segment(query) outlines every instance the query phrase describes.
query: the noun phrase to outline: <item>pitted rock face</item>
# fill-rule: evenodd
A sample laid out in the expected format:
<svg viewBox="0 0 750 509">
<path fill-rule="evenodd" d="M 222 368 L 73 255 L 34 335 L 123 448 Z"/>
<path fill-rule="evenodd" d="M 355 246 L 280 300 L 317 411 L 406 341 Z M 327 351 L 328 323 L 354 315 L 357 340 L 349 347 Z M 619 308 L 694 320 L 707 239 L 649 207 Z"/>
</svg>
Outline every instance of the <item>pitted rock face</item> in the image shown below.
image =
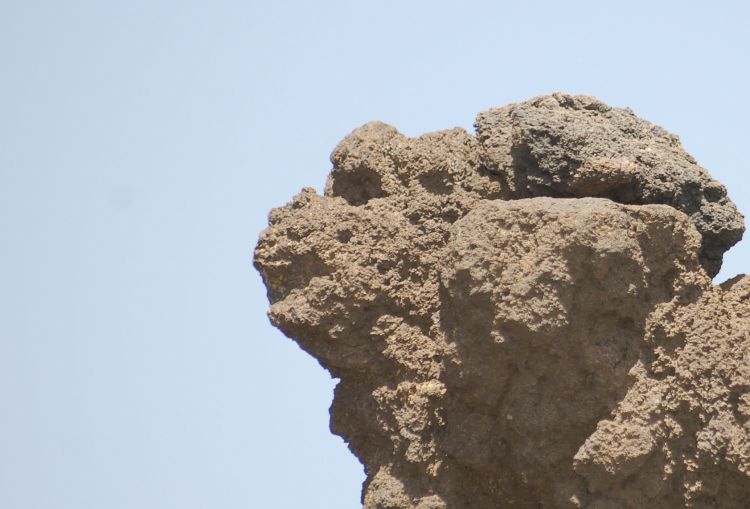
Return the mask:
<svg viewBox="0 0 750 509">
<path fill-rule="evenodd" d="M 354 131 L 336 148 L 325 197 L 305 188 L 289 205 L 274 210 L 256 249 L 255 262 L 268 288 L 271 321 L 339 378 L 331 411 L 331 430 L 345 439 L 368 473 L 362 499 L 365 509 L 522 508 L 749 507 L 750 499 L 750 278 L 738 277 L 717 288 L 706 271 L 743 232 L 742 218 L 716 182 L 681 150 L 677 138 L 623 110 L 616 110 L 587 97 L 558 94 L 479 114 L 477 139 L 459 128 L 409 139 L 383 123 L 372 123 Z M 710 232 L 735 232 L 731 242 Z"/>
<path fill-rule="evenodd" d="M 483 147 L 483 160 L 489 170 L 502 176 L 514 198 L 538 196 L 569 197 L 605 197 L 624 204 L 667 204 L 687 214 L 703 237 L 700 256 L 706 272 L 713 278 L 720 270 L 723 253 L 741 239 L 744 231 L 744 218 L 728 198 L 725 187 L 713 179 L 683 148 L 678 137 L 634 115 L 632 111 L 612 108 L 592 97 L 556 94 L 480 113 L 476 121 L 477 135 Z"/>
</svg>

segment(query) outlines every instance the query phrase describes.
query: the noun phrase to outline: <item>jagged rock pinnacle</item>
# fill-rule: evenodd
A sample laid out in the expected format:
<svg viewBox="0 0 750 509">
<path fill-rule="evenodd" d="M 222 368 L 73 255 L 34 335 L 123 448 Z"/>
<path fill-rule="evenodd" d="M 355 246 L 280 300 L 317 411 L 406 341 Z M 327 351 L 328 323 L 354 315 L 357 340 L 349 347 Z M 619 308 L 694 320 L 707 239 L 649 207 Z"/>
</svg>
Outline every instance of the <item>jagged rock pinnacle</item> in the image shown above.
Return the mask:
<svg viewBox="0 0 750 509">
<path fill-rule="evenodd" d="M 724 252 L 742 238 L 743 218 L 720 185 L 683 150 L 677 137 L 627 111 L 610 107 L 590 97 L 554 94 L 478 114 L 476 138 L 459 128 L 410 139 L 384 123 L 372 122 L 349 134 L 332 153 L 333 168 L 323 197 L 307 187 L 286 206 L 273 210 L 255 251 L 255 263 L 269 291 L 271 321 L 339 379 L 331 411 L 331 430 L 344 438 L 366 469 L 364 509 L 555 508 L 621 509 L 641 507 L 747 508 L 750 501 L 750 278 L 740 276 L 718 287 L 711 284 Z"/>
</svg>

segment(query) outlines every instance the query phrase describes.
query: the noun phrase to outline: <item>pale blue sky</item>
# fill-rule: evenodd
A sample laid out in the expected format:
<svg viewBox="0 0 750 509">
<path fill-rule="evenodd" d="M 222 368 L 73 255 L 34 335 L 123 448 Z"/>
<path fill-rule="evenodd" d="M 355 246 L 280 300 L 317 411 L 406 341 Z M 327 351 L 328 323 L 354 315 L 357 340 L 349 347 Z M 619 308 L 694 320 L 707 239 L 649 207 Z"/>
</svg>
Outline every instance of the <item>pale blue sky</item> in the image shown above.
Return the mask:
<svg viewBox="0 0 750 509">
<path fill-rule="evenodd" d="M 254 245 L 272 207 L 283 205 L 305 185 L 322 191 L 332 149 L 348 132 L 370 120 L 383 120 L 408 135 L 461 126 L 470 131 L 477 111 L 556 91 L 591 94 L 614 106 L 625 107 L 679 135 L 688 151 L 726 186 L 742 212 L 750 215 L 750 174 L 747 169 L 750 68 L 750 4 L 742 1 L 514 2 L 190 2 L 50 2 L 2 0 L 0 12 L 0 507 L 11 509 L 218 508 L 346 509 L 358 507 L 362 469 L 341 440 L 328 433 L 328 408 L 335 383 L 315 361 L 267 323 L 265 290 L 251 264 Z M 719 281 L 750 269 L 750 240 L 728 252 Z"/>
</svg>

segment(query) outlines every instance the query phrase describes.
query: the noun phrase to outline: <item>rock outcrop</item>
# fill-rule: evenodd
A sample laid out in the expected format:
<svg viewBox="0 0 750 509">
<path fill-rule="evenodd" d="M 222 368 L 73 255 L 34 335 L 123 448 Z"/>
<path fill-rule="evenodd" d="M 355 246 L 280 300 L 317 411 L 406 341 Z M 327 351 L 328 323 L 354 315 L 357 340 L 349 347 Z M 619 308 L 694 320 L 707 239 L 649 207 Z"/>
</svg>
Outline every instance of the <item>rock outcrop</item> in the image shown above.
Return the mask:
<svg viewBox="0 0 750 509">
<path fill-rule="evenodd" d="M 720 286 L 712 285 L 724 252 L 743 236 L 743 218 L 720 185 L 681 148 L 678 138 L 624 110 L 609 107 L 590 97 L 556 94 L 478 114 L 476 138 L 459 128 L 410 139 L 378 121 L 365 125 L 346 137 L 332 154 L 333 169 L 322 197 L 307 187 L 286 206 L 273 210 L 254 257 L 269 292 L 271 321 L 339 379 L 331 411 L 331 430 L 345 439 L 368 473 L 362 499 L 365 509 L 552 508 L 750 508 L 750 277 L 740 276 Z"/>
</svg>

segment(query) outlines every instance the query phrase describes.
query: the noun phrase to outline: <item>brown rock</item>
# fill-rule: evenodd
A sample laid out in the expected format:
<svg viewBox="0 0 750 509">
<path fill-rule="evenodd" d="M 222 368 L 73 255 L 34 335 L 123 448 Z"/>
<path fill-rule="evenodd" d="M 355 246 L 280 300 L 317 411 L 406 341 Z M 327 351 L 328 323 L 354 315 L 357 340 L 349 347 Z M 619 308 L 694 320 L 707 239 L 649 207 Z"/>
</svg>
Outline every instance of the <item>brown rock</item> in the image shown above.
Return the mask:
<svg viewBox="0 0 750 509">
<path fill-rule="evenodd" d="M 254 257 L 268 289 L 271 321 L 339 378 L 331 411 L 331 430 L 344 438 L 367 470 L 363 499 L 365 509 L 522 508 L 749 507 L 750 491 L 750 278 L 743 276 L 714 287 L 706 270 L 717 260 L 709 231 L 742 233 L 742 217 L 724 195 L 711 202 L 722 208 L 726 222 L 685 208 L 687 188 L 700 204 L 718 185 L 682 151 L 676 138 L 625 111 L 611 109 L 591 98 L 557 95 L 479 114 L 479 140 L 459 128 L 408 139 L 389 126 L 375 122 L 354 131 L 336 149 L 324 198 L 307 188 L 286 206 L 273 210 Z M 536 162 L 519 163 L 513 156 L 525 146 Z M 666 175 L 673 191 L 657 190 L 658 175 Z"/>
</svg>

